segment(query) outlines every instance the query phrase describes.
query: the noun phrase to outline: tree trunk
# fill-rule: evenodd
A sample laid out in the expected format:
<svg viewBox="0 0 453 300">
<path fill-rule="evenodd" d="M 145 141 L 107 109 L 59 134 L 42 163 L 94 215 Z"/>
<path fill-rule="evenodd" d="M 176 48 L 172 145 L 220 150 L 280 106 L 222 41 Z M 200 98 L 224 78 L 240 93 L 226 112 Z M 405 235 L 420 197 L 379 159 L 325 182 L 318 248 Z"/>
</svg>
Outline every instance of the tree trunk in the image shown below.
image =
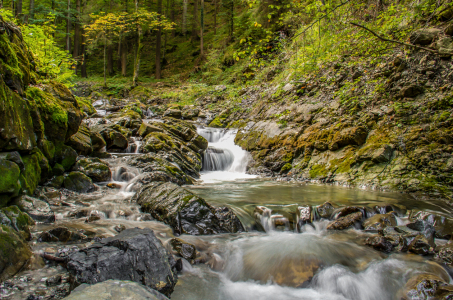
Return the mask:
<svg viewBox="0 0 453 300">
<path fill-rule="evenodd" d="M 82 79 L 83 78 L 87 78 L 88 77 L 87 74 L 86 66 L 87 60 L 86 48 L 85 41 L 85 37 L 83 33 L 83 28 L 81 29 L 82 33 L 82 50 L 81 48 L 82 56 L 81 74 Z"/>
<path fill-rule="evenodd" d="M 18 19 L 22 18 L 22 0 L 16 0 L 16 8 L 15 15 L 17 19 L 18 17 Z"/>
<path fill-rule="evenodd" d="M 197 23 L 198 25 L 198 0 L 194 0 L 193 20 L 192 25 L 192 39 L 195 40 L 198 36 Z"/>
<path fill-rule="evenodd" d="M 67 18 L 66 35 L 66 49 L 70 54 L 71 50 L 71 45 L 70 32 L 71 32 L 70 7 L 71 0 L 68 0 L 67 5 Z"/>
<path fill-rule="evenodd" d="M 182 25 L 182 32 L 184 36 L 186 34 L 187 26 L 187 16 L 188 0 L 183 0 L 183 8 Z"/>
<path fill-rule="evenodd" d="M 121 47 L 122 49 L 121 42 L 121 37 L 118 43 L 117 58 L 118 56 L 117 63 L 117 70 L 121 70 Z"/>
<path fill-rule="evenodd" d="M 80 58 L 79 58 L 80 38 L 81 40 L 80 33 L 81 35 L 80 26 L 80 22 L 81 4 L 81 0 L 76 0 L 76 7 L 77 13 L 76 20 L 74 28 L 74 42 L 73 57 L 76 61 L 75 68 L 75 74 L 77 74 L 79 62 Z"/>
<path fill-rule="evenodd" d="M 111 44 L 109 44 L 107 48 L 107 72 L 109 76 L 113 75 L 114 71 L 113 66 L 113 45 Z"/>
<path fill-rule="evenodd" d="M 103 54 L 104 60 L 104 87 L 107 87 L 106 82 L 106 46 L 107 42 L 106 33 L 104 33 L 104 56 Z"/>
<path fill-rule="evenodd" d="M 28 22 L 31 23 L 34 19 L 34 12 L 35 0 L 30 0 L 29 5 L 29 18 Z M 3 0 L 2 0 L 2 4 L 3 4 Z"/>
<path fill-rule="evenodd" d="M 156 47 L 155 68 L 155 78 L 157 79 L 161 79 L 161 39 L 162 29 L 163 28 L 159 27 L 156 33 Z M 162 0 L 157 0 L 157 12 L 159 15 L 159 20 L 161 20 L 162 8 Z"/>
<path fill-rule="evenodd" d="M 136 37 L 135 56 L 134 63 L 133 82 L 133 86 L 136 86 L 137 84 L 138 73 L 139 73 L 140 60 L 141 34 L 141 27 L 138 23 L 136 26 Z M 138 10 L 138 4 L 139 6 L 138 0 L 135 0 L 135 11 L 137 14 Z"/>
<path fill-rule="evenodd" d="M 171 11 L 171 20 L 174 24 L 175 22 L 175 5 L 174 0 L 172 0 Z M 172 31 L 172 37 L 175 37 L 176 33 L 176 29 L 175 27 Z M 169 1 L 171 0 L 167 0 Z"/>
<path fill-rule="evenodd" d="M 200 22 L 200 55 L 203 56 L 204 54 L 203 36 L 204 26 L 204 0 L 201 0 L 201 5 Z"/>
<path fill-rule="evenodd" d="M 214 0 L 214 35 L 216 35 L 217 22 L 217 18 L 218 10 L 217 0 Z"/>
<path fill-rule="evenodd" d="M 126 77 L 127 65 L 127 44 L 124 37 L 122 37 L 121 50 L 121 72 L 122 76 Z"/>
<path fill-rule="evenodd" d="M 167 32 L 169 31 L 165 31 L 164 38 L 164 43 L 162 57 L 163 61 L 165 58 L 166 53 L 167 39 Z M 168 17 L 169 13 L 170 0 L 167 0 L 167 3 L 165 16 Z"/>
</svg>

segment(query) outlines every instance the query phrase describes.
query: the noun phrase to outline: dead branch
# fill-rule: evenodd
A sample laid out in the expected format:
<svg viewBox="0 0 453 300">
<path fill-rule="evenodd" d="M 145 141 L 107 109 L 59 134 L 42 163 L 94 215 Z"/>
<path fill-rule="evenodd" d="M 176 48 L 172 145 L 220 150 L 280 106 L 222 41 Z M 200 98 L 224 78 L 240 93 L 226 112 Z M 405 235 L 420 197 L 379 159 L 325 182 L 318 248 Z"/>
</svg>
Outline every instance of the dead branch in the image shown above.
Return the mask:
<svg viewBox="0 0 453 300">
<path fill-rule="evenodd" d="M 362 25 L 352 22 L 349 23 L 353 25 L 359 27 L 368 31 L 378 38 L 379 39 L 383 41 L 394 43 L 395 43 L 413 48 L 422 50 L 430 52 L 434 54 L 439 54 L 437 51 L 427 48 L 411 44 L 398 41 L 385 38 L 379 35 L 370 29 Z"/>
</svg>

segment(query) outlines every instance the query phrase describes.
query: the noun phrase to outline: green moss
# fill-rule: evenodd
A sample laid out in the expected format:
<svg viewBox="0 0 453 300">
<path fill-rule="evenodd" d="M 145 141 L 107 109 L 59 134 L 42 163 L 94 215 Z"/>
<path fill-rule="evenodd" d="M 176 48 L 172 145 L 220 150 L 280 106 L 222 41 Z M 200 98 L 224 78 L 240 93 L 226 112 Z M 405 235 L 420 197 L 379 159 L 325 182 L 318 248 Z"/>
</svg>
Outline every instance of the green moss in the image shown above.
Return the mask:
<svg viewBox="0 0 453 300">
<path fill-rule="evenodd" d="M 68 119 L 68 115 L 61 102 L 61 101 L 57 100 L 54 96 L 49 93 L 42 90 L 36 87 L 29 87 L 26 92 L 28 98 L 33 99 L 36 103 L 40 111 L 44 112 L 44 117 L 58 125 L 62 125 L 67 126 Z"/>
<path fill-rule="evenodd" d="M 310 178 L 315 178 L 324 177 L 328 174 L 328 170 L 325 165 L 319 164 L 317 164 L 312 166 L 310 171 L 309 172 Z"/>
<path fill-rule="evenodd" d="M 281 172 L 284 173 L 285 173 L 291 170 L 292 169 L 292 165 L 289 163 L 287 163 L 282 167 Z"/>
<path fill-rule="evenodd" d="M 38 153 L 33 153 L 35 154 L 21 156 L 25 166 L 25 170 L 20 176 L 21 185 L 27 195 L 32 195 L 34 192 L 41 178 L 40 157 Z"/>
<path fill-rule="evenodd" d="M 209 127 L 220 128 L 224 128 L 225 126 L 225 124 L 223 123 L 225 120 L 225 118 L 222 118 L 218 116 L 219 117 L 217 117 L 208 125 Z"/>
<path fill-rule="evenodd" d="M 77 102 L 79 105 L 81 111 L 87 113 L 85 114 L 91 115 L 95 113 L 96 111 L 97 110 L 93 107 L 90 99 L 85 97 L 76 97 Z"/>
<path fill-rule="evenodd" d="M 245 127 L 247 124 L 248 123 L 244 120 L 237 120 L 228 125 L 228 128 L 234 128 L 239 129 Z"/>
<path fill-rule="evenodd" d="M 0 207 L 5 206 L 9 200 L 13 197 L 18 195 L 21 187 L 19 182 L 20 174 L 20 170 L 16 163 L 6 160 L 0 159 L 0 173 L 2 177 L 2 180 L 0 180 L 0 194 L 4 194 L 2 198 L 3 201 L 0 201 Z"/>
</svg>

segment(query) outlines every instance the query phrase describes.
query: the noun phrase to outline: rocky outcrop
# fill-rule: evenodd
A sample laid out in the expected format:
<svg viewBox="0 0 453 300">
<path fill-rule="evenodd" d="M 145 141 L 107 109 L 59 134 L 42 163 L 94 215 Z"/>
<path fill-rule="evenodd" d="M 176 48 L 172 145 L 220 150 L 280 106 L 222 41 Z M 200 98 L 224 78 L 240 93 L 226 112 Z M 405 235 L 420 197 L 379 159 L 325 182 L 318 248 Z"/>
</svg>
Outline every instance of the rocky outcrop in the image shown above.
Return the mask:
<svg viewBox="0 0 453 300">
<path fill-rule="evenodd" d="M 145 286 L 156 290 L 168 296 L 172 293 L 177 280 L 177 276 L 175 267 L 176 262 L 171 254 L 163 247 L 161 243 L 150 229 L 140 229 L 137 228 L 124 230 L 116 236 L 104 239 L 85 249 L 70 255 L 67 266 L 75 285 L 79 285 L 83 283 L 93 284 L 106 281 L 110 279 L 123 280 L 127 280 L 141 283 Z"/>
<path fill-rule="evenodd" d="M 76 288 L 68 297 L 64 298 L 66 300 L 83 300 L 88 299 L 111 300 L 121 300 L 125 299 L 144 300 L 168 300 L 168 298 L 154 290 L 135 282 L 123 280 L 108 280 L 94 285 L 83 284 Z"/>
<path fill-rule="evenodd" d="M 214 208 L 203 199 L 184 189 L 172 183 L 154 182 L 140 188 L 137 192 L 133 199 L 139 204 L 144 212 L 149 212 L 154 218 L 171 226 L 176 234 L 182 234 L 201 235 L 223 233 L 231 233 L 244 231 L 243 226 L 235 214 L 225 207 Z"/>
</svg>

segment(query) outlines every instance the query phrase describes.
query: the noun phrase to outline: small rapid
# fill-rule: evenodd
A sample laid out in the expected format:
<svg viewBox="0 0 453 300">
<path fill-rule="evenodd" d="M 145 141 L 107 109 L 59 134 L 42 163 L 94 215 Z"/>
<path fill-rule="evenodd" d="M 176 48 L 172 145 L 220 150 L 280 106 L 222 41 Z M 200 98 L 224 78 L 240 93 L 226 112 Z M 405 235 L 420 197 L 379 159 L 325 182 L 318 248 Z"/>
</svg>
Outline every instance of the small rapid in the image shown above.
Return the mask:
<svg viewBox="0 0 453 300">
<path fill-rule="evenodd" d="M 232 130 L 212 128 L 198 128 L 197 133 L 207 139 L 209 144 L 208 148 L 204 153 L 202 166 L 201 179 L 205 183 L 209 183 L 227 180 L 228 181 L 239 179 L 255 178 L 257 176 L 246 174 L 246 167 L 251 158 L 250 154 L 239 146 L 235 144 L 234 140 L 238 130 Z"/>
</svg>

